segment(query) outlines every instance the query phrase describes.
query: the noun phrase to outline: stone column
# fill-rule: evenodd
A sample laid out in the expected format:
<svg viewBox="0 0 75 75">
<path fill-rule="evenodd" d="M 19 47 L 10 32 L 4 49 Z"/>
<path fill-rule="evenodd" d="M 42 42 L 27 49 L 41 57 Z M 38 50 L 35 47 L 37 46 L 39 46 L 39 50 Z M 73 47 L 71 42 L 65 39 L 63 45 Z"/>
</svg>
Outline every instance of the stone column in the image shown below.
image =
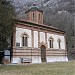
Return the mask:
<svg viewBox="0 0 75 75">
<path fill-rule="evenodd" d="M 38 48 L 40 48 L 40 32 L 38 30 Z"/>
<path fill-rule="evenodd" d="M 45 38 L 46 48 L 48 48 L 47 45 L 47 33 L 45 31 Z"/>
<path fill-rule="evenodd" d="M 34 48 L 34 32 L 35 31 L 31 30 L 32 42 L 32 48 Z"/>
</svg>

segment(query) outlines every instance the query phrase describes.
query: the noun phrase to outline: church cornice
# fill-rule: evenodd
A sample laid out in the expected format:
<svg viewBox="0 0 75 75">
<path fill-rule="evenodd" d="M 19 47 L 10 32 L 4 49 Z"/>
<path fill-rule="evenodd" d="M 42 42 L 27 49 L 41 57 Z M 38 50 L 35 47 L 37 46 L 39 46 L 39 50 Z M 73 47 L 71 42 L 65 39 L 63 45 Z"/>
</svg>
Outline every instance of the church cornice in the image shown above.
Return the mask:
<svg viewBox="0 0 75 75">
<path fill-rule="evenodd" d="M 49 30 L 53 32 L 64 34 L 65 34 L 65 31 L 60 30 L 54 27 L 42 24 L 38 24 L 26 21 L 15 19 L 16 24 L 21 24 L 26 25 L 26 23 L 28 27 L 29 26 L 35 27 L 40 29 L 40 28 L 44 30 Z"/>
</svg>

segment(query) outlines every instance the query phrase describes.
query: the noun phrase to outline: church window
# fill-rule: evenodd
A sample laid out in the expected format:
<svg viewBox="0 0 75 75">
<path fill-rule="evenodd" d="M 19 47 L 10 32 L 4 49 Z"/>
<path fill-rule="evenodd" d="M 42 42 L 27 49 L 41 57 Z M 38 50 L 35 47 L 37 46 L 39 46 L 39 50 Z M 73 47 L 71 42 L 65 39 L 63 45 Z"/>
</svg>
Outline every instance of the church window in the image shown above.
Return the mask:
<svg viewBox="0 0 75 75">
<path fill-rule="evenodd" d="M 39 13 L 39 21 L 41 19 L 41 15 Z"/>
<path fill-rule="evenodd" d="M 32 17 L 34 21 L 35 15 L 33 12 L 33 17 Z"/>
<path fill-rule="evenodd" d="M 50 48 L 53 48 L 53 38 L 49 38 L 49 44 Z"/>
<path fill-rule="evenodd" d="M 61 41 L 62 40 L 58 39 L 58 44 L 59 50 L 61 47 Z"/>
<path fill-rule="evenodd" d="M 22 46 L 25 47 L 23 46 L 27 47 L 28 45 L 28 38 L 26 34 L 25 33 L 22 37 Z"/>
</svg>

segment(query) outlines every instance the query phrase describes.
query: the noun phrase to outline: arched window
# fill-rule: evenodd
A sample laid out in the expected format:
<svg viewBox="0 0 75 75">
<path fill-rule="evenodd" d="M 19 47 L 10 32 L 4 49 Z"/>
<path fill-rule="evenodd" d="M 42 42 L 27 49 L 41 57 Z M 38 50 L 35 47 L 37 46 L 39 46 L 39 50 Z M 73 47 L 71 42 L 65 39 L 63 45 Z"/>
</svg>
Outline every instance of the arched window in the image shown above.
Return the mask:
<svg viewBox="0 0 75 75">
<path fill-rule="evenodd" d="M 53 48 L 53 38 L 51 36 L 49 39 L 49 47 L 52 48 Z"/>
<path fill-rule="evenodd" d="M 28 45 L 28 36 L 25 34 L 23 34 L 22 39 L 22 45 L 23 47 L 27 47 Z"/>
<path fill-rule="evenodd" d="M 41 14 L 39 14 L 39 21 L 41 18 Z"/>
<path fill-rule="evenodd" d="M 61 48 L 61 41 L 62 40 L 58 39 L 58 46 L 60 50 Z"/>
<path fill-rule="evenodd" d="M 34 20 L 35 16 L 34 12 L 32 15 L 32 19 Z"/>
</svg>

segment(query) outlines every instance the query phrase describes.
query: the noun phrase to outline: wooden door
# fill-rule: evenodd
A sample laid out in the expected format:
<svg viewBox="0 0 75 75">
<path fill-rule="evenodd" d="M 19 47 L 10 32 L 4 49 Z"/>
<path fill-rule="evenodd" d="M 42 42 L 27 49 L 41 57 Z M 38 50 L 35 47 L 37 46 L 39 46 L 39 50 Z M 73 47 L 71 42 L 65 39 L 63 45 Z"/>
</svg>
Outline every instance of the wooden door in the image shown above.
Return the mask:
<svg viewBox="0 0 75 75">
<path fill-rule="evenodd" d="M 46 48 L 43 44 L 41 47 L 41 60 L 42 62 L 46 62 Z"/>
</svg>

